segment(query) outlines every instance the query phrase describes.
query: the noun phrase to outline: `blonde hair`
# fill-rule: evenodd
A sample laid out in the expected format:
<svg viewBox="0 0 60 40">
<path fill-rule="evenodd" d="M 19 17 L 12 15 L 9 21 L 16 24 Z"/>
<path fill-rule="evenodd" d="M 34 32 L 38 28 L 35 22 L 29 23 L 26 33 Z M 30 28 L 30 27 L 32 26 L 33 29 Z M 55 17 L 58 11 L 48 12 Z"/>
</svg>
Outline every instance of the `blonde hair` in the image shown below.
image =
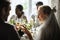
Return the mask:
<svg viewBox="0 0 60 40">
<path fill-rule="evenodd" d="M 53 11 L 56 10 L 55 8 L 51 9 L 52 8 L 46 5 L 42 5 L 37 9 L 42 9 L 44 13 L 45 14 L 46 14 L 50 15 L 52 11 L 53 13 L 57 11 Z"/>
</svg>

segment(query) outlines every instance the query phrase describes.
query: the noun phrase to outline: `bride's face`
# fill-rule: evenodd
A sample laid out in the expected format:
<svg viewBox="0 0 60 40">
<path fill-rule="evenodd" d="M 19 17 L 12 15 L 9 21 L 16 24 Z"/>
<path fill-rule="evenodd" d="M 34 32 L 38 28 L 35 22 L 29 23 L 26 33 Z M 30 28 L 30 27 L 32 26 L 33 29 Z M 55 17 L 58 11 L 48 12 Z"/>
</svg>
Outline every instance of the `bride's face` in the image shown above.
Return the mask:
<svg viewBox="0 0 60 40">
<path fill-rule="evenodd" d="M 47 17 L 47 16 L 43 11 L 43 9 L 39 7 L 38 10 L 38 18 L 40 21 L 44 21 Z"/>
</svg>

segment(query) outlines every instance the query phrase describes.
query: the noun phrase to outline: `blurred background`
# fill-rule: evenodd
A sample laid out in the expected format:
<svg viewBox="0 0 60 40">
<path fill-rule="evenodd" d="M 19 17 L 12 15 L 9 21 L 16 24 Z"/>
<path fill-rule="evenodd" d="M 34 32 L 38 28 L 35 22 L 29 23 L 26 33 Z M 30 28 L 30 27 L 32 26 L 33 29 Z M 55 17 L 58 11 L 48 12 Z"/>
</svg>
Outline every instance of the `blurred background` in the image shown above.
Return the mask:
<svg viewBox="0 0 60 40">
<path fill-rule="evenodd" d="M 15 15 L 15 9 L 16 5 L 21 4 L 23 5 L 24 9 L 25 10 L 23 10 L 28 20 L 29 21 L 32 14 L 37 15 L 36 12 L 37 14 L 36 9 L 36 4 L 38 1 L 42 1 L 44 5 L 49 5 L 52 9 L 55 5 L 56 7 L 57 12 L 55 13 L 58 23 L 59 24 L 60 24 L 60 0 L 10 0 L 11 4 L 11 9 L 10 14 L 8 18 L 8 22 L 9 21 L 11 16 L 14 15 Z M 59 25 L 59 26 L 60 26 L 60 25 Z"/>
</svg>

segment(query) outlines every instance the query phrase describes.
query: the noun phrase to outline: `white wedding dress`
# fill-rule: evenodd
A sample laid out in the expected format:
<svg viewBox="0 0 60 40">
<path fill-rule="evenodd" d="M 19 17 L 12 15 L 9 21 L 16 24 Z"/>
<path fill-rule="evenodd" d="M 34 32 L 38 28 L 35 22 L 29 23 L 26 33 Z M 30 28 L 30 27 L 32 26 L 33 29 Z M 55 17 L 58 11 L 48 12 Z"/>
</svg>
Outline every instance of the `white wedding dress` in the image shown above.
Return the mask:
<svg viewBox="0 0 60 40">
<path fill-rule="evenodd" d="M 36 34 L 35 33 L 33 39 L 36 40 L 40 40 L 41 36 L 41 33 L 44 28 L 49 24 L 50 24 L 51 19 L 52 21 L 56 20 L 54 13 L 51 13 L 49 17 L 45 20 L 43 24 L 41 24 L 38 28 L 37 26 L 36 31 L 37 29 Z M 52 18 L 53 16 L 53 20 Z M 52 22 L 52 24 L 53 24 L 53 23 Z"/>
</svg>

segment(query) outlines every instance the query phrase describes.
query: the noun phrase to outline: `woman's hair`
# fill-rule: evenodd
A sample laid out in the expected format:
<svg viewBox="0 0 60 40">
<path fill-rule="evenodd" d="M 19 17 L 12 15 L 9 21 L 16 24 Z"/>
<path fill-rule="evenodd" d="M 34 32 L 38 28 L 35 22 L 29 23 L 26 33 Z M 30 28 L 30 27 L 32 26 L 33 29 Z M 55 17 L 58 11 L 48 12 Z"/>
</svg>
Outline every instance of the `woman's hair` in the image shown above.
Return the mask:
<svg viewBox="0 0 60 40">
<path fill-rule="evenodd" d="M 23 6 L 21 5 L 17 5 L 16 8 L 18 8 L 21 12 L 23 10 Z"/>
<path fill-rule="evenodd" d="M 53 8 L 52 10 L 49 6 L 41 6 L 42 10 L 43 10 L 44 14 L 46 14 L 50 15 L 52 11 L 55 12 L 57 11 L 53 11 L 57 9 Z"/>
</svg>

